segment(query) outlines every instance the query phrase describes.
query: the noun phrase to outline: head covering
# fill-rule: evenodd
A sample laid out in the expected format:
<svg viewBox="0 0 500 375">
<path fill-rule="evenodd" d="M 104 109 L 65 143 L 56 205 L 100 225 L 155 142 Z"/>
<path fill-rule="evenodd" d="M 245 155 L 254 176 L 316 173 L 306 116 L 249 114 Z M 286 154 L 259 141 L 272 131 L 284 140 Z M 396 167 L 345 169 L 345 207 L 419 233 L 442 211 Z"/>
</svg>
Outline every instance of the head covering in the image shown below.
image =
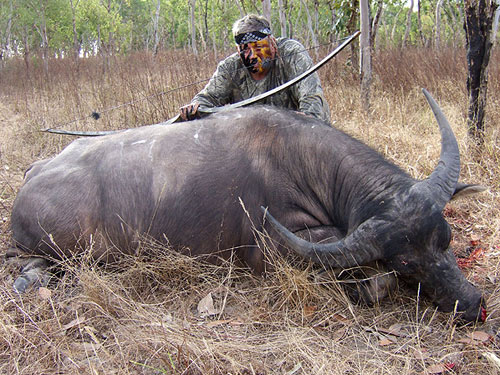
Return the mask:
<svg viewBox="0 0 500 375">
<path fill-rule="evenodd" d="M 266 18 L 258 15 L 250 14 L 234 22 L 232 30 L 235 40 L 238 45 L 249 43 L 261 40 L 272 34 L 269 22 Z"/>
<path fill-rule="evenodd" d="M 254 42 L 259 41 L 267 37 L 267 36 L 272 34 L 270 29 L 268 28 L 264 28 L 262 29 L 245 33 L 242 33 L 235 36 L 235 40 L 238 45 Z"/>
</svg>

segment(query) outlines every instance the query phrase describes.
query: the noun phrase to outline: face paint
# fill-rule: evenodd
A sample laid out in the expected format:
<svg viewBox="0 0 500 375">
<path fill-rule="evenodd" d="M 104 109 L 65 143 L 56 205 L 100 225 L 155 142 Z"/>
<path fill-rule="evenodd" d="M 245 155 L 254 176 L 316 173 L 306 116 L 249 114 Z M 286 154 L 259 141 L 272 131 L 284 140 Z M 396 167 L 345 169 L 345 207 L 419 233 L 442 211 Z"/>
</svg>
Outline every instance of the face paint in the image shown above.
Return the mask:
<svg viewBox="0 0 500 375">
<path fill-rule="evenodd" d="M 261 40 L 240 45 L 238 47 L 241 59 L 246 68 L 252 73 L 262 73 L 268 70 L 271 66 L 273 58 L 273 52 L 271 48 L 271 44 L 268 37 Z"/>
</svg>

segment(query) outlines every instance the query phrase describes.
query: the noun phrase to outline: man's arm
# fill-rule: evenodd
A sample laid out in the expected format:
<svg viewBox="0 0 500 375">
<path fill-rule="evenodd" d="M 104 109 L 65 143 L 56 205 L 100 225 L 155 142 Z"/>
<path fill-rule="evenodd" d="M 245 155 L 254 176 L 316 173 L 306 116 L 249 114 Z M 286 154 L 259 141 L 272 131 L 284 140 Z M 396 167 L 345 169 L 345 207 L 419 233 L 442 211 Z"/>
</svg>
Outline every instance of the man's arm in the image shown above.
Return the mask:
<svg viewBox="0 0 500 375">
<path fill-rule="evenodd" d="M 216 70 L 205 87 L 197 94 L 192 98 L 191 103 L 180 108 L 180 115 L 183 120 L 190 120 L 198 117 L 197 111 L 199 106 L 207 108 L 219 107 L 232 102 L 231 77 L 231 73 L 232 69 L 231 64 L 233 57 L 232 55 L 219 63 Z"/>
<path fill-rule="evenodd" d="M 318 74 L 315 72 L 308 77 L 295 84 L 291 89 L 299 104 L 299 110 L 304 113 L 320 119 L 330 123 L 330 112 L 329 107 L 323 92 Z M 303 46 L 298 42 L 293 40 L 289 40 L 287 49 L 285 53 L 284 60 L 288 75 L 288 79 L 292 79 L 307 70 L 313 66 L 313 61 Z"/>
<path fill-rule="evenodd" d="M 216 70 L 207 84 L 198 94 L 196 94 L 192 101 L 196 101 L 203 107 L 218 107 L 232 103 L 232 78 L 236 72 L 237 67 L 234 60 L 239 58 L 235 55 L 231 55 L 219 63 Z"/>
</svg>

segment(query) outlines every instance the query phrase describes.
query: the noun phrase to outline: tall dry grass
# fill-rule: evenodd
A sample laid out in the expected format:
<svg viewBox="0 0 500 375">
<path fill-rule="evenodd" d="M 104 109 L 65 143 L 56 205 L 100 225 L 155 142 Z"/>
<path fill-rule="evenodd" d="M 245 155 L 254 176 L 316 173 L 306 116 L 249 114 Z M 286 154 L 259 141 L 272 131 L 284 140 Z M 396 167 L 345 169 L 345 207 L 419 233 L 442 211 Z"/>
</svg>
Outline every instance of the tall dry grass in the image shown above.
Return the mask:
<svg viewBox="0 0 500 375">
<path fill-rule="evenodd" d="M 440 152 L 438 128 L 420 90 L 425 86 L 441 105 L 456 132 L 462 155 L 462 181 L 487 185 L 488 192 L 449 204 L 445 211 L 453 230 L 453 245 L 458 257 L 479 256 L 463 263 L 468 278 L 486 292 L 489 320 L 483 325 L 458 326 L 450 314 L 440 313 L 414 290 L 402 284 L 391 298 L 371 307 L 351 303 L 333 276 L 317 278 L 319 270 L 297 260 L 271 259 L 277 270 L 260 279 L 230 263 L 218 267 L 174 253 L 144 238 L 142 248 L 157 255 L 122 259 L 121 270 L 102 268 L 85 257 L 60 263 L 56 279 L 47 288 L 18 296 L 11 289 L 18 270 L 14 264 L 0 263 L 0 374 L 429 374 L 452 367 L 455 374 L 498 374 L 500 353 L 498 343 L 499 312 L 498 267 L 500 256 L 499 168 L 500 56 L 493 53 L 490 72 L 486 141 L 479 147 L 468 138 L 466 128 L 465 51 L 459 50 L 434 51 L 417 49 L 382 51 L 374 58 L 375 72 L 371 114 L 360 113 L 357 74 L 349 68 L 344 54 L 320 71 L 335 126 L 365 141 L 415 177 L 424 179 L 434 167 Z M 143 53 L 114 59 L 109 67 L 96 60 L 83 60 L 77 65 L 67 61 L 52 61 L 49 76 L 44 76 L 42 68 L 33 63 L 28 73 L 22 61 L 12 61 L 0 74 L 1 162 L 0 166 L 1 254 L 9 247 L 9 214 L 25 169 L 33 161 L 58 153 L 73 138 L 39 133 L 39 128 L 54 127 L 82 130 L 101 130 L 133 127 L 162 121 L 175 115 L 179 106 L 188 102 L 210 76 L 217 63 L 212 56 L 195 57 L 181 52 L 172 52 L 153 58 Z M 197 304 L 210 294 L 215 305 L 212 316 L 200 314 Z M 101 113 L 101 119 L 94 121 L 90 116 L 93 110 Z"/>
</svg>

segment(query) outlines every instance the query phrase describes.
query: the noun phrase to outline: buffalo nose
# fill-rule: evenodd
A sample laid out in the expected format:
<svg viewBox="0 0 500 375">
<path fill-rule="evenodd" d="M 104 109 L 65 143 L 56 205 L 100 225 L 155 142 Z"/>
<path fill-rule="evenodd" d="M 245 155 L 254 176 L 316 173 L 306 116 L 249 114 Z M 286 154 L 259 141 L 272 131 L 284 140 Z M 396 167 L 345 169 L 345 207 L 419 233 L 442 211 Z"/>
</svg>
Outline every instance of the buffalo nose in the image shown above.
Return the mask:
<svg viewBox="0 0 500 375">
<path fill-rule="evenodd" d="M 481 306 L 481 310 L 480 317 L 481 322 L 485 322 L 487 317 L 487 311 L 485 307 Z"/>
<path fill-rule="evenodd" d="M 471 304 L 469 308 L 462 313 L 461 318 L 462 319 L 468 322 L 485 322 L 487 318 L 486 304 L 482 296 L 475 303 Z"/>
</svg>

